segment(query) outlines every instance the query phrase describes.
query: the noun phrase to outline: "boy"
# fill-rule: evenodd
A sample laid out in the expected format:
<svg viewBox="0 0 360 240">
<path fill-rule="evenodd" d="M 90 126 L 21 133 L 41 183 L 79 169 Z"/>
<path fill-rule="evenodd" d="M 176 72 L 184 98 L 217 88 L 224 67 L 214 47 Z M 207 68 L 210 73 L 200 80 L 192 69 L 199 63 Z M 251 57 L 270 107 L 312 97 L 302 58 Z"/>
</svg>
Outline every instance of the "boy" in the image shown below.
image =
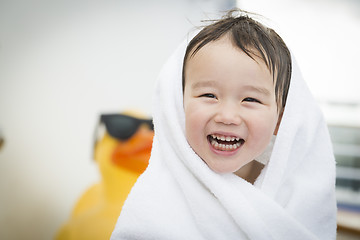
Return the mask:
<svg viewBox="0 0 360 240">
<path fill-rule="evenodd" d="M 301 77 L 296 63 L 292 63 L 289 51 L 279 36 L 272 30 L 253 20 L 242 13 L 237 17 L 231 12 L 226 17 L 201 30 L 188 45 L 182 44 L 165 65 L 159 77 L 154 98 L 154 118 L 155 133 L 152 152 L 148 168 L 135 185 L 126 201 L 111 239 L 335 239 L 336 209 L 334 193 L 335 165 L 325 121 Z M 278 135 L 269 160 L 265 165 L 252 161 L 264 153 L 274 134 Z"/>
<path fill-rule="evenodd" d="M 280 37 L 272 30 L 266 28 L 247 16 L 242 16 L 236 19 L 232 17 L 230 12 L 225 19 L 214 24 L 206 27 L 195 37 L 190 42 L 185 53 L 183 68 L 183 82 L 186 137 L 190 145 L 194 150 L 208 165 L 211 169 L 217 172 L 233 172 L 253 183 L 260 172 L 262 165 L 256 162 L 250 162 L 259 156 L 265 150 L 274 132 L 275 136 L 281 119 L 281 114 L 285 105 L 291 73 L 291 59 L 289 51 Z M 239 34 L 246 31 L 247 37 Z M 246 169 L 238 170 L 249 163 Z"/>
</svg>

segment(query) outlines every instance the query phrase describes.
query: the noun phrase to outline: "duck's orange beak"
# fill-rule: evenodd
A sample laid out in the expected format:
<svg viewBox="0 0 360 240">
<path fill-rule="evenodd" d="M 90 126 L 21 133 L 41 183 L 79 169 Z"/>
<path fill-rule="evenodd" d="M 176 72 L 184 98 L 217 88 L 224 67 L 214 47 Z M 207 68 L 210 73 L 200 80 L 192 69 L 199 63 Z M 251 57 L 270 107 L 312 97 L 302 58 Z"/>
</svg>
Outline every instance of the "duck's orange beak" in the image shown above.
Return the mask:
<svg viewBox="0 0 360 240">
<path fill-rule="evenodd" d="M 113 163 L 118 166 L 135 172 L 139 174 L 143 173 L 148 165 L 148 161 L 150 157 L 154 132 L 146 127 L 142 125 L 138 130 L 129 140 L 125 141 L 121 141 L 120 140 L 113 153 L 112 158 Z"/>
</svg>

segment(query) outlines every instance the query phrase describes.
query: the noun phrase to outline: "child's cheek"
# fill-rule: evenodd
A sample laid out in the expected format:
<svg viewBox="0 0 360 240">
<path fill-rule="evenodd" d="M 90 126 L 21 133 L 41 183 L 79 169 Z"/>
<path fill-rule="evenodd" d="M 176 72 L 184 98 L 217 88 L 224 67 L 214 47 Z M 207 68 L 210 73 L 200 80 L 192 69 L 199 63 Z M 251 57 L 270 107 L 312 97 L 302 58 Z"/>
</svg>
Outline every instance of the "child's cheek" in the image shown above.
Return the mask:
<svg viewBox="0 0 360 240">
<path fill-rule="evenodd" d="M 200 120 L 199 122 L 199 117 L 201 117 L 201 109 L 198 108 L 194 105 L 189 104 L 189 105 L 186 106 L 185 111 L 185 125 L 187 130 L 190 131 L 192 130 L 195 131 L 200 128 L 201 122 Z"/>
<path fill-rule="evenodd" d="M 258 116 L 253 116 L 251 121 L 247 121 L 249 132 L 251 135 L 251 139 L 252 139 L 256 140 L 250 143 L 252 144 L 257 145 L 262 149 L 265 149 L 268 144 L 270 141 L 274 131 L 276 127 L 277 119 L 277 114 L 275 113 L 270 112 L 266 112 L 264 113 L 256 115 Z M 261 149 L 260 154 L 262 151 Z"/>
</svg>

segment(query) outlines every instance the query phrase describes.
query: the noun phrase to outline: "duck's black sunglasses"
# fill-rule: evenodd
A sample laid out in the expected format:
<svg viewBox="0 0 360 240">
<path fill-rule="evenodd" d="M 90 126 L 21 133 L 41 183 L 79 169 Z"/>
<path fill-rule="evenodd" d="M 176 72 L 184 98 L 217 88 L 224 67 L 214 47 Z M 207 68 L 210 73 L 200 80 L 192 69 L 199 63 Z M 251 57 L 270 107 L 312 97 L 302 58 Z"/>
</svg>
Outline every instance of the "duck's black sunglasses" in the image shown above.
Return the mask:
<svg viewBox="0 0 360 240">
<path fill-rule="evenodd" d="M 152 119 L 141 119 L 121 114 L 101 114 L 100 117 L 100 123 L 104 123 L 105 126 L 108 133 L 113 137 L 120 140 L 127 140 L 133 136 L 137 131 L 140 126 L 144 124 L 147 125 L 150 130 L 154 130 Z"/>
</svg>

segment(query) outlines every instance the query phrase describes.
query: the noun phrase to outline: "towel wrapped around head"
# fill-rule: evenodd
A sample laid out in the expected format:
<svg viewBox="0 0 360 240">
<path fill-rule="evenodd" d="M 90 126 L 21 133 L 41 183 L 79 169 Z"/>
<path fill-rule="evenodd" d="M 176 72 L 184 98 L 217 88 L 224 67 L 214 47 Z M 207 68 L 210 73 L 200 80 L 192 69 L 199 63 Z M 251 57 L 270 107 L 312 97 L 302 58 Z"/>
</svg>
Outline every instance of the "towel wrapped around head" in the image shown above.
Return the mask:
<svg viewBox="0 0 360 240">
<path fill-rule="evenodd" d="M 154 97 L 154 111 L 153 115 L 155 131 L 152 153 L 147 170 L 140 177 L 128 197 L 118 220 L 111 239 L 248 239 L 282 239 L 286 240 L 323 239 L 335 239 L 336 233 L 335 168 L 335 163 L 327 127 L 322 114 L 304 81 L 293 56 L 293 69 L 287 102 L 270 159 L 256 181 L 254 185 L 231 173 L 221 174 L 213 172 L 190 147 L 185 136 L 185 122 L 182 87 L 182 62 L 188 41 L 184 41 L 166 63 L 159 76 Z"/>
</svg>

